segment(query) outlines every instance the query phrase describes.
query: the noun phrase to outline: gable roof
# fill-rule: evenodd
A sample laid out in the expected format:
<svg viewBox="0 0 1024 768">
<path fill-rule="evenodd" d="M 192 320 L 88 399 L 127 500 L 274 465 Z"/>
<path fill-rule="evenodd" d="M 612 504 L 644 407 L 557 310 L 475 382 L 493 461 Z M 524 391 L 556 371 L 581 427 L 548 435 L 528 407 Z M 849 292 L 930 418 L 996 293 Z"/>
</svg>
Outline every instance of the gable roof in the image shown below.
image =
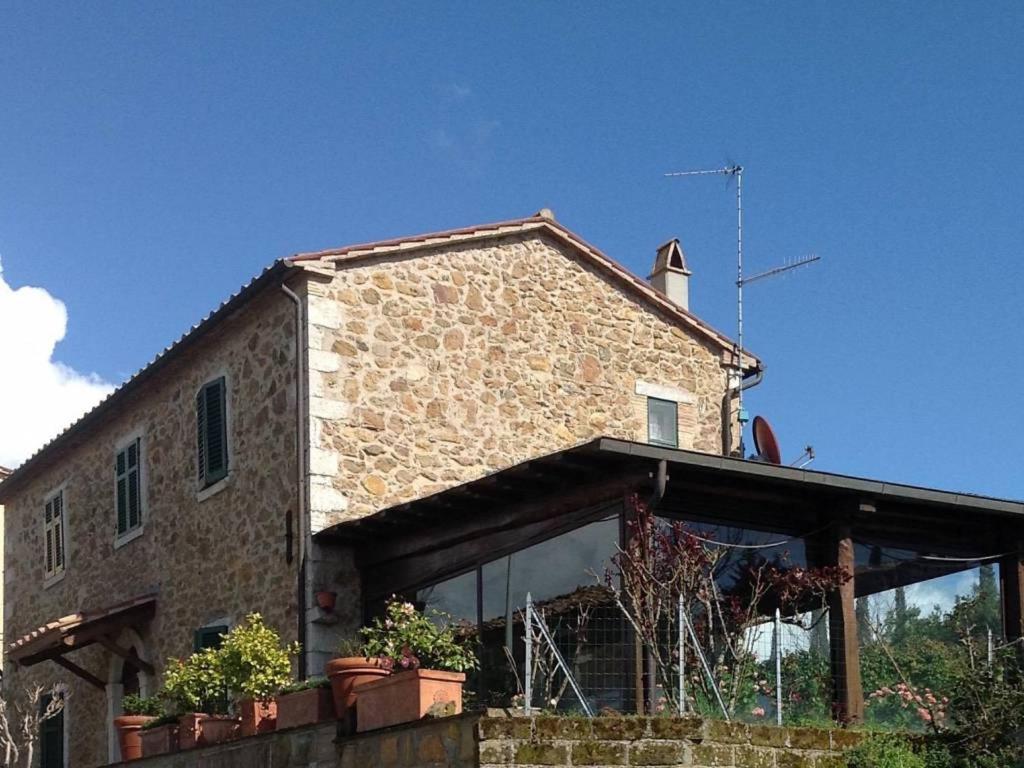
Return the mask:
<svg viewBox="0 0 1024 768">
<path fill-rule="evenodd" d="M 730 354 L 736 348 L 733 341 L 671 300 L 602 252 L 554 220 L 547 210 L 533 216 L 488 224 L 371 242 L 314 252 L 300 253 L 274 262 L 119 386 L 91 410 L 39 449 L 6 477 L 0 472 L 0 503 L 12 493 L 18 485 L 36 469 L 44 467 L 57 453 L 59 449 L 72 447 L 92 425 L 97 424 L 124 399 L 245 304 L 267 285 L 280 280 L 294 267 L 315 267 L 317 262 L 337 266 L 383 255 L 396 255 L 458 243 L 493 239 L 527 233 L 544 234 L 569 247 L 583 259 L 634 296 L 666 314 L 680 325 L 700 334 Z M 744 368 L 754 371 L 762 368 L 761 360 L 744 350 Z"/>
<path fill-rule="evenodd" d="M 337 266 L 380 256 L 403 255 L 420 250 L 433 250 L 452 244 L 489 240 L 527 233 L 544 234 L 569 247 L 585 262 L 595 267 L 613 282 L 642 301 L 666 314 L 679 325 L 697 333 L 730 354 L 735 350 L 737 344 L 728 337 L 673 301 L 610 257 L 559 223 L 546 210 L 532 216 L 487 224 L 346 246 L 340 248 L 297 254 L 289 258 L 290 262 L 306 262 L 317 261 Z M 762 368 L 761 360 L 744 349 L 744 369 L 755 370 Z"/>
</svg>

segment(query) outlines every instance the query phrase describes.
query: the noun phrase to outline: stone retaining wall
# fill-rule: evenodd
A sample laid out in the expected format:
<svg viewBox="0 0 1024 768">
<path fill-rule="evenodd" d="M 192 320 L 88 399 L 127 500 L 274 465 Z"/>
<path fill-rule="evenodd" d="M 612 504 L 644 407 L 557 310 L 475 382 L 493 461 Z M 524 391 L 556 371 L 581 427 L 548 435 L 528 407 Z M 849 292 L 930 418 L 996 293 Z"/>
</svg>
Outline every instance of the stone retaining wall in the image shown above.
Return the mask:
<svg viewBox="0 0 1024 768">
<path fill-rule="evenodd" d="M 847 731 L 737 724 L 693 718 L 602 717 L 594 719 L 551 717 L 525 718 L 487 718 L 478 723 L 480 768 L 503 768 L 509 766 L 714 766 L 742 768 L 843 768 L 846 764 L 841 752 L 859 741 L 862 734 Z"/>
<path fill-rule="evenodd" d="M 505 768 L 524 766 L 679 766 L 737 768 L 845 768 L 842 751 L 858 743 L 864 734 L 850 731 L 735 724 L 692 718 L 599 717 L 593 720 L 565 717 L 513 717 L 466 714 L 338 738 L 335 723 L 286 731 L 227 744 L 131 763 L 141 768 L 430 768 Z"/>
</svg>

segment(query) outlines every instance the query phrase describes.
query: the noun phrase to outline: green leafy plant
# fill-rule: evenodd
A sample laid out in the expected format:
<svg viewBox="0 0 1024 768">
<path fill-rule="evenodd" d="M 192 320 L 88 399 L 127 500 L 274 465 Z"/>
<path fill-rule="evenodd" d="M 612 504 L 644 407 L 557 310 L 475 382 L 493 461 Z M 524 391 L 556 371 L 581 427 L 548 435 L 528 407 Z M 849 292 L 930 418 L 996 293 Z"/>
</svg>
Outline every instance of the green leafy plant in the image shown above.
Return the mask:
<svg viewBox="0 0 1024 768">
<path fill-rule="evenodd" d="M 122 707 L 124 715 L 149 716 L 158 716 L 162 714 L 163 710 L 163 701 L 158 697 L 146 697 L 136 694 L 128 694 L 123 697 L 122 702 Z"/>
<path fill-rule="evenodd" d="M 284 646 L 276 629 L 267 626 L 259 612 L 247 615 L 245 622 L 227 633 L 217 653 L 224 683 L 227 689 L 241 698 L 250 698 L 261 701 L 272 698 L 291 679 L 291 658 L 299 653 L 299 645 L 295 643 Z"/>
<path fill-rule="evenodd" d="M 330 688 L 330 682 L 327 678 L 319 677 L 314 677 L 304 680 L 298 680 L 292 681 L 281 688 L 279 694 L 286 694 L 321 688 Z"/>
<path fill-rule="evenodd" d="M 417 610 L 412 604 L 392 599 L 387 603 L 385 619 L 377 618 L 372 625 L 361 630 L 364 641 L 362 652 L 367 657 L 379 657 L 394 665 L 395 670 L 421 668 L 457 672 L 465 672 L 478 668 L 477 657 L 465 639 L 460 637 L 450 616 L 437 610 L 425 614 Z"/>
<path fill-rule="evenodd" d="M 846 757 L 848 768 L 927 768 L 927 764 L 923 756 L 915 752 L 906 740 L 890 735 L 877 735 L 869 738 L 846 753 Z"/>
<path fill-rule="evenodd" d="M 178 723 L 178 715 L 172 714 L 166 714 L 153 719 L 142 726 L 141 730 L 149 730 L 166 725 Z"/>
<path fill-rule="evenodd" d="M 211 648 L 206 648 L 192 655 L 185 660 L 171 658 L 164 673 L 164 682 L 161 694 L 169 703 L 173 711 L 180 713 L 200 711 L 205 711 L 211 714 L 226 714 L 227 707 L 226 684 L 219 651 Z"/>
</svg>

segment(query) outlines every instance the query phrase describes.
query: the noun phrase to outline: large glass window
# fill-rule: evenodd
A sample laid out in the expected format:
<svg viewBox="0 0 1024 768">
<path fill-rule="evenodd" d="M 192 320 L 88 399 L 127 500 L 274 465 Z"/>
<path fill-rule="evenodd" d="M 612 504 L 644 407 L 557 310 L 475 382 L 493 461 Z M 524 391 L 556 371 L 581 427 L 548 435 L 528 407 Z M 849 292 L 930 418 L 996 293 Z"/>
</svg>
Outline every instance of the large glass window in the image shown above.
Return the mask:
<svg viewBox="0 0 1024 768">
<path fill-rule="evenodd" d="M 676 402 L 654 398 L 648 398 L 648 443 L 674 448 L 678 447 L 678 406 Z"/>
</svg>

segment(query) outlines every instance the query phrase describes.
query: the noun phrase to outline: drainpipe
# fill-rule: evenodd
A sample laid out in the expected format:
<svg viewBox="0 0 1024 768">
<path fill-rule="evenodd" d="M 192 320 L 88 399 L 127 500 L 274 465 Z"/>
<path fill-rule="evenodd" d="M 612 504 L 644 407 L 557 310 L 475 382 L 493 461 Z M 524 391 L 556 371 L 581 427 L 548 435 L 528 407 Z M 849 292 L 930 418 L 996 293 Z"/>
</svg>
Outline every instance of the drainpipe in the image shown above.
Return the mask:
<svg viewBox="0 0 1024 768">
<path fill-rule="evenodd" d="M 723 455 L 728 456 L 732 455 L 731 434 L 731 411 L 733 398 L 741 391 L 745 391 L 761 384 L 764 378 L 765 368 L 764 363 L 750 375 L 742 379 L 738 387 L 728 389 L 723 399 L 722 407 L 723 421 Z M 743 452 L 742 423 L 740 423 L 740 445 L 741 457 Z"/>
<path fill-rule="evenodd" d="M 288 286 L 282 283 L 281 289 L 295 305 L 296 339 L 296 428 L 297 448 L 296 452 L 298 499 L 297 507 L 298 575 L 297 597 L 298 607 L 298 638 L 303 650 L 299 655 L 299 679 L 305 679 L 307 674 L 306 644 L 306 614 L 305 597 L 306 593 L 305 526 L 306 471 L 305 460 L 306 441 L 305 436 L 305 397 L 303 356 L 305 351 L 305 324 L 302 300 Z"/>
</svg>

